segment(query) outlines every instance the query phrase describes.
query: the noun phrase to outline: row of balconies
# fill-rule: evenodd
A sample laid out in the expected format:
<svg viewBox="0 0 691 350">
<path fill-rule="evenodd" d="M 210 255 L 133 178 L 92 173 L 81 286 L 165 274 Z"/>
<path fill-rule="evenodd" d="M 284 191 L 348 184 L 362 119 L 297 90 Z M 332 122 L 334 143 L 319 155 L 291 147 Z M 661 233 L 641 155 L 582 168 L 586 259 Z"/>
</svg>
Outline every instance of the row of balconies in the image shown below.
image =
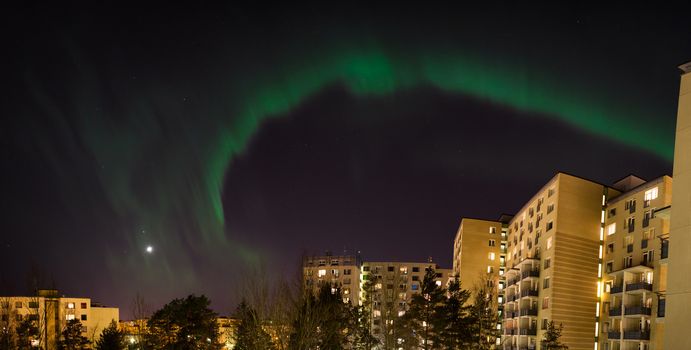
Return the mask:
<svg viewBox="0 0 691 350">
<path fill-rule="evenodd" d="M 650 307 L 638 306 L 634 306 L 630 307 L 624 307 L 624 315 L 651 315 L 652 312 Z M 615 308 L 609 308 L 609 316 L 622 316 L 622 307 L 617 307 Z"/>
<path fill-rule="evenodd" d="M 647 281 L 639 281 L 641 282 L 627 283 L 626 286 L 626 290 L 627 292 L 639 290 L 645 290 L 652 291 L 652 283 L 648 283 Z M 615 294 L 623 292 L 623 286 L 619 285 L 621 286 L 612 286 L 610 290 L 610 294 Z"/>
<path fill-rule="evenodd" d="M 505 328 L 504 331 L 504 335 L 517 335 L 536 336 L 537 334 L 537 328 L 522 328 L 518 329 L 514 328 Z"/>
<path fill-rule="evenodd" d="M 513 318 L 527 316 L 537 316 L 538 314 L 538 309 L 536 308 L 522 308 L 517 311 L 507 311 L 506 314 L 506 318 Z"/>
<path fill-rule="evenodd" d="M 634 331 L 624 331 L 623 335 L 623 339 L 630 340 L 650 340 L 650 331 L 632 330 Z M 621 339 L 621 332 L 617 331 L 608 331 L 608 340 L 616 340 Z"/>
</svg>

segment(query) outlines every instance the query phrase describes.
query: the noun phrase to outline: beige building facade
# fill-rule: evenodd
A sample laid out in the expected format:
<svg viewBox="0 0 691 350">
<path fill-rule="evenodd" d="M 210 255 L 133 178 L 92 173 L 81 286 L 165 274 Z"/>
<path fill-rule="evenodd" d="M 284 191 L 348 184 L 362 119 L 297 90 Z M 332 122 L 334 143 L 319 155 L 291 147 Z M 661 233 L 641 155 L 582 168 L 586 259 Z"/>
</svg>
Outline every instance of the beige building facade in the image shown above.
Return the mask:
<svg viewBox="0 0 691 350">
<path fill-rule="evenodd" d="M 691 61 L 679 67 L 682 72 L 680 86 L 675 143 L 673 174 L 675 184 L 672 199 L 670 225 L 668 271 L 665 326 L 666 335 L 664 341 L 665 349 L 691 349 L 691 339 L 688 335 L 688 326 L 691 322 L 691 280 L 688 276 L 691 265 Z"/>
<path fill-rule="evenodd" d="M 40 290 L 37 296 L 16 296 L 0 297 L 0 321 L 4 327 L 14 330 L 21 321 L 30 320 L 38 335 L 32 339 L 32 345 L 39 348 L 48 350 L 57 349 L 57 343 L 68 321 L 77 319 L 82 325 L 82 335 L 94 342 L 99 339 L 102 331 L 112 322 L 119 323 L 119 309 L 115 308 L 102 306 L 92 302 L 90 298 L 77 298 L 61 296 L 57 290 Z"/>
<path fill-rule="evenodd" d="M 604 231 L 605 245 L 603 267 L 604 271 L 602 301 L 602 325 L 599 336 L 602 340 L 602 349 L 620 350 L 637 349 L 646 350 L 663 348 L 665 321 L 665 300 L 667 273 L 667 251 L 665 247 L 669 234 L 669 216 L 664 214 L 669 208 L 672 200 L 672 177 L 664 176 L 647 182 L 640 179 L 633 188 L 626 188 L 627 191 L 607 202 Z"/>
<path fill-rule="evenodd" d="M 322 256 L 310 256 L 303 259 L 303 275 L 305 287 L 316 291 L 322 283 L 340 286 L 344 302 L 357 305 L 359 301 L 360 289 L 360 268 L 362 264 L 360 257 L 357 255 L 345 255 L 335 256 L 330 254 L 326 254 Z"/>
</svg>

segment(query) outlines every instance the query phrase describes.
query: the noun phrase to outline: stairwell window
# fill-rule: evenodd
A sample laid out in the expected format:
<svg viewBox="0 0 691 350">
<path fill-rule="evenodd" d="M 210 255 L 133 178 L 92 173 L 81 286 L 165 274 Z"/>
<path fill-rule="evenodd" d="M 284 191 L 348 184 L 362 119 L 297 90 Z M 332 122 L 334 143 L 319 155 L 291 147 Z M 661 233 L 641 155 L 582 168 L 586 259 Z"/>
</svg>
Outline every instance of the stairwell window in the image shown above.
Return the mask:
<svg viewBox="0 0 691 350">
<path fill-rule="evenodd" d="M 550 277 L 546 277 L 543 281 L 543 289 L 548 289 L 550 286 Z"/>
<path fill-rule="evenodd" d="M 546 231 L 550 231 L 553 227 L 553 222 L 551 221 L 549 222 L 547 222 L 546 229 Z"/>
<path fill-rule="evenodd" d="M 606 229 L 607 235 L 614 235 L 612 234 L 616 233 L 616 223 L 611 223 L 613 224 L 609 224 Z"/>
<path fill-rule="evenodd" d="M 554 238 L 550 237 L 547 240 L 547 248 L 545 249 L 550 249 L 552 246 L 552 239 Z"/>
<path fill-rule="evenodd" d="M 488 244 L 490 247 L 494 247 L 495 245 L 495 240 L 491 239 L 490 239 L 488 243 Z"/>
</svg>

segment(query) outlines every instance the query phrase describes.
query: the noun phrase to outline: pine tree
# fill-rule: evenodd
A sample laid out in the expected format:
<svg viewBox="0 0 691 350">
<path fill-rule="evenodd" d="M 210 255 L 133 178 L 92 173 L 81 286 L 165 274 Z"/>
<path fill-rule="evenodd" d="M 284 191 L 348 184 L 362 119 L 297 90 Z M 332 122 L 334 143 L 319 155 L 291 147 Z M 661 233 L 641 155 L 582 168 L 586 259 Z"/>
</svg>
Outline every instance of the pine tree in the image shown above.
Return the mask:
<svg viewBox="0 0 691 350">
<path fill-rule="evenodd" d="M 20 350 L 27 350 L 32 348 L 31 344 L 31 340 L 38 335 L 36 327 L 33 325 L 33 321 L 27 318 L 25 318 L 18 324 L 15 330 L 17 337 L 17 348 Z"/>
<path fill-rule="evenodd" d="M 487 350 L 493 348 L 498 337 L 499 333 L 496 326 L 499 321 L 497 311 L 497 306 L 496 302 L 497 298 L 496 288 L 493 282 L 495 277 L 491 274 L 487 274 L 485 277 L 481 278 L 476 285 L 474 292 L 474 300 L 471 311 L 472 323 L 473 324 L 472 331 L 472 348 L 480 350 Z"/>
<path fill-rule="evenodd" d="M 204 296 L 191 295 L 183 299 L 175 299 L 153 314 L 147 323 L 149 331 L 146 335 L 146 346 L 153 349 L 194 349 L 215 350 L 220 348 L 216 313 L 209 308 L 210 300 Z"/>
<path fill-rule="evenodd" d="M 66 326 L 62 333 L 61 339 L 58 343 L 58 348 L 62 350 L 82 350 L 87 349 L 90 342 L 86 337 L 82 335 L 82 325 L 80 321 L 76 319 L 71 319 L 73 320 L 68 321 Z"/>
<path fill-rule="evenodd" d="M 274 346 L 269 335 L 262 327 L 262 322 L 259 318 L 256 311 L 243 300 L 237 308 L 236 315 L 240 322 L 235 337 L 236 344 L 234 348 L 236 350 L 266 350 L 273 349 Z"/>
<path fill-rule="evenodd" d="M 560 342 L 560 339 L 563 328 L 563 324 L 559 324 L 557 327 L 552 320 L 547 323 L 547 329 L 544 335 L 542 342 L 542 349 L 549 350 L 568 350 L 568 346 L 567 346 Z"/>
<path fill-rule="evenodd" d="M 108 327 L 103 330 L 99 339 L 97 340 L 95 348 L 97 350 L 120 350 L 125 349 L 126 345 L 125 340 L 125 336 L 123 332 L 119 330 L 115 321 L 112 321 Z"/>
<path fill-rule="evenodd" d="M 446 327 L 447 321 L 444 316 L 444 307 L 446 299 L 445 295 L 446 291 L 436 283 L 436 271 L 431 267 L 426 270 L 424 278 L 420 287 L 421 291 L 420 293 L 413 295 L 408 309 L 402 319 L 401 333 L 399 338 L 403 339 L 403 347 L 407 349 L 412 349 L 421 348 L 425 350 L 438 349 L 444 349 L 443 332 Z"/>
<path fill-rule="evenodd" d="M 462 288 L 457 276 L 448 286 L 447 293 L 448 297 L 445 302 L 443 312 L 447 323 L 441 333 L 442 344 L 445 349 L 455 350 L 468 348 L 471 344 L 472 332 L 471 334 L 472 324 L 471 305 L 466 305 L 471 296 L 471 292 Z"/>
</svg>

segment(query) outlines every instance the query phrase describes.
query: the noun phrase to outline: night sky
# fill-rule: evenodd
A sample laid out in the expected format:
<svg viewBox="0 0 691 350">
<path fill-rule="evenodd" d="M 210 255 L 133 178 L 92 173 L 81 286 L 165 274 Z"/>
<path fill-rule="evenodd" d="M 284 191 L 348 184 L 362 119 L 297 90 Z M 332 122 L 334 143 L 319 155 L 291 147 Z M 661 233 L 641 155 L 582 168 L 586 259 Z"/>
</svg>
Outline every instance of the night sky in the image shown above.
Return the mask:
<svg viewBox="0 0 691 350">
<path fill-rule="evenodd" d="M 270 277 L 293 277 L 303 254 L 361 251 L 366 260 L 425 260 L 430 256 L 445 268 L 451 265 L 452 244 L 461 216 L 496 219 L 503 212 L 512 213 L 559 170 L 609 184 L 631 172 L 648 179 L 671 173 L 679 74 L 676 66 L 691 59 L 691 26 L 686 11 L 665 12 L 644 8 L 604 12 L 564 7 L 551 12 L 501 6 L 485 10 L 357 7 L 253 10 L 169 5 L 155 8 L 32 7 L 5 10 L 1 144 L 0 293 L 26 293 L 26 276 L 32 267 L 67 295 L 84 296 L 121 308 L 121 319 L 131 317 L 131 301 L 138 292 L 154 307 L 190 293 L 209 295 L 217 312 L 227 314 L 234 308 L 245 271 L 263 265 Z"/>
</svg>

